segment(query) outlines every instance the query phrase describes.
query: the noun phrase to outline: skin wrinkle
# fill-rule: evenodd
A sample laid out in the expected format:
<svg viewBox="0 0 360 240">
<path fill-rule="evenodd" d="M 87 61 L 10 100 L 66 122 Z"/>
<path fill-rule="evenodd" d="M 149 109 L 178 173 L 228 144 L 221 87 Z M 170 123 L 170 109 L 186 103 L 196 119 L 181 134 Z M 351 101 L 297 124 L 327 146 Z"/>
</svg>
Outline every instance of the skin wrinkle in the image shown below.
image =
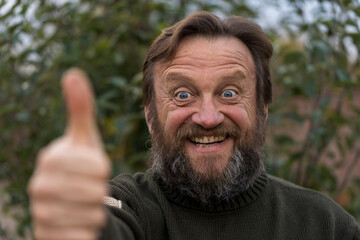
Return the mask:
<svg viewBox="0 0 360 240">
<path fill-rule="evenodd" d="M 197 108 L 203 108 L 207 109 L 207 105 L 212 98 L 214 87 L 223 83 L 221 77 L 228 75 L 230 71 L 239 71 L 244 72 L 245 76 L 249 72 L 254 68 L 252 58 L 248 50 L 241 54 L 240 58 L 234 53 L 234 48 L 228 47 L 224 48 L 221 44 L 212 44 L 217 41 L 204 41 L 212 46 L 207 49 L 212 49 L 216 54 L 209 58 L 205 53 L 209 52 L 203 50 L 197 46 L 188 49 L 188 45 L 200 39 L 196 38 L 186 42 L 185 40 L 180 46 L 178 52 L 180 56 L 176 55 L 169 68 L 160 67 L 156 73 L 160 81 L 155 81 L 155 89 L 160 89 L 156 92 L 158 97 L 157 103 L 160 122 L 164 123 L 165 129 L 169 129 L 168 122 L 174 130 L 178 127 L 170 119 L 176 112 L 178 117 L 187 118 L 196 116 Z M 190 76 L 195 89 L 201 89 L 202 95 L 198 96 L 200 100 L 194 102 L 187 108 L 178 107 L 173 101 L 173 96 L 169 96 L 169 93 L 166 88 L 166 78 L 171 71 Z M 237 106 L 229 106 L 236 111 L 244 112 L 242 116 L 254 117 L 253 111 L 255 99 L 251 97 L 252 95 L 247 92 L 255 92 L 254 80 L 248 78 L 253 78 L 255 74 L 249 74 L 246 79 L 248 83 L 238 102 Z M 213 101 L 214 107 L 218 108 L 219 114 L 225 114 L 230 110 L 225 105 L 218 101 Z M 241 43 L 243 49 L 244 44 L 236 39 L 225 38 L 218 41 L 224 40 L 229 41 L 228 45 Z M 210 79 L 205 75 L 211 72 L 211 76 L 215 75 L 214 80 L 205 82 L 199 81 L 201 79 Z M 246 125 L 251 125 L 251 121 L 247 120 Z M 186 66 L 186 68 L 192 71 L 184 70 L 183 66 Z M 190 117 L 190 112 L 195 112 Z M 235 53 L 242 52 L 239 49 Z M 248 86 L 251 81 L 251 87 Z M 217 67 L 220 63 L 221 67 Z M 224 54 L 225 51 L 229 54 Z M 180 112 L 185 113 L 180 115 Z M 241 62 L 243 60 L 248 62 Z M 177 59 L 182 59 L 181 61 Z"/>
<path fill-rule="evenodd" d="M 196 90 L 198 86 L 194 85 L 194 80 L 187 76 L 180 73 L 171 73 L 165 77 L 165 85 L 166 92 L 168 96 L 169 101 L 173 101 L 175 105 L 180 106 L 187 106 L 196 101 L 198 97 L 202 97 L 202 93 Z M 235 90 L 239 97 L 230 101 L 224 101 L 219 97 L 217 99 L 225 104 L 235 104 L 240 102 L 240 99 L 246 97 L 245 93 L 249 91 L 245 91 L 245 77 L 243 73 L 239 71 L 235 71 L 235 72 L 227 76 L 221 77 L 220 83 L 215 92 L 215 96 L 219 96 L 223 90 Z M 191 100 L 184 101 L 184 100 L 176 100 L 176 94 L 181 91 L 185 91 L 190 93 L 192 95 Z"/>
<path fill-rule="evenodd" d="M 151 138 L 152 146 L 150 158 L 153 163 L 153 168 L 158 178 L 184 194 L 197 199 L 205 205 L 213 204 L 221 200 L 228 200 L 238 193 L 246 190 L 263 170 L 264 111 L 256 108 L 256 92 L 255 69 L 251 54 L 245 45 L 236 38 L 218 38 L 212 41 L 198 37 L 182 41 L 174 58 L 170 63 L 155 63 L 154 83 L 156 112 L 152 121 L 148 123 L 152 132 Z M 227 136 L 224 142 L 215 144 L 214 152 L 207 152 L 207 147 L 200 147 L 189 141 L 193 137 L 203 136 Z M 183 100 L 177 99 L 176 94 L 180 91 L 189 92 L 192 96 L 188 99 Z M 229 99 L 221 95 L 224 90 L 233 90 L 237 93 Z"/>
<path fill-rule="evenodd" d="M 253 59 L 252 59 L 251 55 L 245 54 L 244 52 L 237 50 L 221 49 L 217 49 L 213 48 L 212 53 L 216 50 L 220 50 L 220 53 L 218 57 L 224 57 L 230 59 L 230 62 L 221 62 L 215 61 L 213 65 L 210 65 L 210 67 L 214 67 L 216 68 L 233 63 L 244 68 L 246 67 L 241 63 L 252 63 L 252 67 L 248 70 L 251 70 L 247 73 L 250 74 L 255 75 L 255 71 Z M 191 60 L 187 61 L 189 64 L 182 64 L 182 66 L 186 66 L 202 68 L 208 63 L 202 64 L 206 61 L 213 56 L 207 52 L 203 52 L 197 55 L 193 55 L 192 51 L 187 49 L 183 50 L 180 46 L 175 57 L 173 58 L 171 62 L 160 62 L 167 68 L 176 65 L 176 61 L 180 61 L 184 58 L 191 56 Z M 227 38 L 216 38 L 216 40 L 225 40 L 223 41 L 229 40 L 229 42 L 238 41 L 238 40 L 232 37 Z M 190 39 L 184 39 L 183 42 L 190 41 L 195 41 L 198 39 L 205 39 L 202 37 L 194 37 Z M 206 39 L 209 43 L 213 43 L 215 41 L 210 39 Z M 218 60 L 215 57 L 214 60 Z"/>
<path fill-rule="evenodd" d="M 248 99 L 250 98 L 255 96 L 254 95 L 248 94 L 242 94 L 242 99 L 243 101 L 240 100 L 236 103 L 240 105 L 240 109 L 237 111 L 246 111 L 247 113 L 250 117 L 254 117 L 255 116 L 250 109 L 254 108 L 253 107 L 253 105 L 246 103 L 248 102 L 243 100 Z M 163 106 L 162 105 L 164 116 L 166 111 L 167 112 L 180 108 L 173 102 L 173 101 L 171 97 L 162 97 L 158 99 L 157 98 L 157 103 L 162 102 Z M 160 118 L 164 118 L 163 114 Z M 163 123 L 162 126 L 165 126 L 165 123 Z M 181 109 L 178 110 L 181 111 Z"/>
<path fill-rule="evenodd" d="M 209 56 L 201 54 L 194 55 L 192 51 L 182 50 L 181 46 L 180 46 L 177 54 L 170 64 L 160 63 L 155 65 L 155 79 L 161 79 L 164 85 L 167 86 L 166 77 L 169 71 L 175 68 L 179 71 L 183 72 L 187 70 L 193 70 L 197 68 L 202 69 L 204 68 L 203 63 L 205 61 L 209 61 Z M 232 53 L 228 54 L 224 54 L 224 52 L 229 50 L 218 49 L 220 57 L 232 57 L 230 60 L 226 58 L 224 62 L 219 62 L 218 57 L 210 58 L 210 62 L 215 62 L 206 68 L 214 68 L 214 71 L 223 70 L 223 66 L 227 66 L 228 69 L 233 69 L 234 66 L 240 70 L 238 71 L 243 71 L 245 76 L 248 75 L 248 78 L 255 82 L 255 70 L 251 54 L 246 55 L 240 51 L 236 51 L 236 54 Z M 163 88 L 162 84 L 156 84 L 157 81 L 155 81 L 155 89 L 161 89 Z M 234 41 L 238 41 L 237 39 L 225 38 L 225 40 Z M 243 62 L 248 62 L 250 66 L 246 67 L 244 66 Z M 198 37 L 190 40 L 195 41 Z M 172 96 L 168 96 L 169 101 Z M 163 95 L 160 97 L 166 99 Z M 244 97 L 248 96 L 245 93 Z M 214 42 L 213 40 L 208 42 Z"/>
<path fill-rule="evenodd" d="M 191 84 L 190 85 L 194 84 L 194 82 L 191 77 L 192 76 L 187 76 L 187 75 L 180 71 L 178 72 L 180 73 L 174 72 L 172 72 L 166 75 L 165 74 L 165 78 L 164 82 L 168 89 L 169 88 L 173 85 L 179 85 L 177 84 L 183 85 L 188 87 L 187 84 Z M 221 79 L 222 82 L 221 85 L 228 85 L 232 84 L 236 85 L 243 86 L 246 75 L 241 71 L 234 71 L 232 72 L 226 76 L 222 76 Z"/>
</svg>

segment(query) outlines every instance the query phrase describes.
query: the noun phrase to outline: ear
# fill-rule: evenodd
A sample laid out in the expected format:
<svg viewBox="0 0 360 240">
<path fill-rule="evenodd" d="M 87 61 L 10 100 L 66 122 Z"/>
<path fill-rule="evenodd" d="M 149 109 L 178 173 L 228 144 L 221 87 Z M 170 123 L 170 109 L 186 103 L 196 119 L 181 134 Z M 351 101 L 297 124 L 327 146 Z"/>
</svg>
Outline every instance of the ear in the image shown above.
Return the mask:
<svg viewBox="0 0 360 240">
<path fill-rule="evenodd" d="M 266 124 L 268 117 L 268 105 L 266 104 L 264 104 L 264 116 L 265 116 L 264 120 L 264 124 Z"/>
<path fill-rule="evenodd" d="M 150 119 L 150 116 L 149 109 L 146 105 L 144 108 L 146 123 L 150 134 L 152 135 L 153 133 L 152 125 L 149 119 Z"/>
</svg>

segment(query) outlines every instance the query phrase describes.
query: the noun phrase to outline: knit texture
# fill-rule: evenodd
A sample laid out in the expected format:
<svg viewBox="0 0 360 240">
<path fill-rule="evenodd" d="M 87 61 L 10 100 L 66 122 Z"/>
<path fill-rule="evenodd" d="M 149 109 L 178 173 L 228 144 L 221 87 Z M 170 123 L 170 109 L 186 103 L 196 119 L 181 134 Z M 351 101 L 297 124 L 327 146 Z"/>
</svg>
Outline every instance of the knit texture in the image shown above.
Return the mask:
<svg viewBox="0 0 360 240">
<path fill-rule="evenodd" d="M 138 173 L 132 176 L 128 174 L 121 175 L 109 182 L 112 197 L 121 201 L 121 208 L 108 206 L 108 221 L 102 232 L 101 239 L 113 240 L 117 239 L 158 240 L 231 240 L 239 239 L 254 240 L 274 239 L 279 240 L 299 239 L 304 240 L 308 239 L 345 240 L 360 240 L 360 229 L 354 218 L 333 201 L 320 193 L 299 187 L 283 180 L 264 174 L 257 179 L 252 187 L 245 192 L 241 193 L 229 202 L 222 202 L 211 207 L 205 207 L 195 200 L 182 195 L 160 181 L 155 181 L 151 169 L 145 173 Z"/>
</svg>

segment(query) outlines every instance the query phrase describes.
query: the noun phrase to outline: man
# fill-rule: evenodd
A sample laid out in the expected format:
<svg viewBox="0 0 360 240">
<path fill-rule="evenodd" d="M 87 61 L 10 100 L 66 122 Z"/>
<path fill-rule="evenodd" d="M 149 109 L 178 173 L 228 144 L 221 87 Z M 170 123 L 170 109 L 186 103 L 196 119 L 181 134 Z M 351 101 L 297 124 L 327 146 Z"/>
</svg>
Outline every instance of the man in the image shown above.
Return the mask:
<svg viewBox="0 0 360 240">
<path fill-rule="evenodd" d="M 34 233 L 37 239 L 180 239 L 360 239 L 360 229 L 354 219 L 335 203 L 319 193 L 301 188 L 266 174 L 263 165 L 264 156 L 263 152 L 265 124 L 267 119 L 268 105 L 271 101 L 271 84 L 269 70 L 269 59 L 272 54 L 272 46 L 264 32 L 256 24 L 241 17 L 233 17 L 222 20 L 209 13 L 199 12 L 189 16 L 173 26 L 164 30 L 151 46 L 143 68 L 143 90 L 146 120 L 151 136 L 152 146 L 150 156 L 153 166 L 145 173 L 119 176 L 109 182 L 110 189 L 108 193 L 104 182 L 109 173 L 109 168 L 93 116 L 93 99 L 88 81 L 84 73 L 75 69 L 68 71 L 62 81 L 69 114 L 67 127 L 64 136 L 53 142 L 39 154 L 37 167 L 29 187 L 34 225 Z"/>
</svg>

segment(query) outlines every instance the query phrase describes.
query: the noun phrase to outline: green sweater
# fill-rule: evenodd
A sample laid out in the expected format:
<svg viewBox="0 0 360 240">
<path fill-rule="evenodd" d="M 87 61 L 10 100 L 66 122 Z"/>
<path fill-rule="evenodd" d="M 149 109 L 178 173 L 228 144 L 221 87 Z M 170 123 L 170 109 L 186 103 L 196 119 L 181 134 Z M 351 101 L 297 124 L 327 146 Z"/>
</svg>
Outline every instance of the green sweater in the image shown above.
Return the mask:
<svg viewBox="0 0 360 240">
<path fill-rule="evenodd" d="M 111 195 L 107 200 L 109 207 L 107 211 L 108 217 L 107 223 L 102 232 L 101 240 L 128 240 L 132 239 L 143 240 L 233 240 L 244 239 L 248 240 L 255 239 L 259 240 L 270 239 L 282 240 L 297 239 L 301 240 L 308 239 L 318 240 L 323 239 L 360 240 L 360 229 L 356 221 L 337 204 L 320 193 L 299 187 L 280 179 L 264 174 L 260 176 L 252 187 L 231 202 L 221 203 L 211 208 L 205 209 L 194 200 L 181 195 L 177 192 L 171 191 L 166 185 L 154 181 L 152 171 L 144 173 L 139 173 L 132 176 L 128 174 L 121 175 L 110 181 Z"/>
</svg>

